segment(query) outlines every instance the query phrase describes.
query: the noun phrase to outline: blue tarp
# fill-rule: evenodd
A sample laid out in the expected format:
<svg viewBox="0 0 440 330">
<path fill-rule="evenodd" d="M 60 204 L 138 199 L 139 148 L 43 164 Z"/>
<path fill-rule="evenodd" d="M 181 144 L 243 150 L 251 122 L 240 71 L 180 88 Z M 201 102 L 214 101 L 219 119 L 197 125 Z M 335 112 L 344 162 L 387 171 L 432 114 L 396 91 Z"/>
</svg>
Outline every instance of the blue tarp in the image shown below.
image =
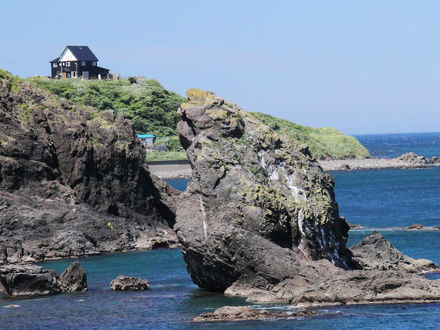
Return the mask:
<svg viewBox="0 0 440 330">
<path fill-rule="evenodd" d="M 146 135 L 139 135 L 138 133 L 137 137 L 140 138 L 153 138 L 156 136 L 148 134 Z"/>
</svg>

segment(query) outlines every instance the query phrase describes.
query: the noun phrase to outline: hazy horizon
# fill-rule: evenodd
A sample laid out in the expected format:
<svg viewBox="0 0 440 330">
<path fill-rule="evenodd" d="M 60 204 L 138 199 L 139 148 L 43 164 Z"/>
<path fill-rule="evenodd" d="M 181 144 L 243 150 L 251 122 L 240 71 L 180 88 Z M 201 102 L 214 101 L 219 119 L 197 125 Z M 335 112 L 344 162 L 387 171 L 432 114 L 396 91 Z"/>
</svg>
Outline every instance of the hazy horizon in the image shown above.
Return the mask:
<svg viewBox="0 0 440 330">
<path fill-rule="evenodd" d="M 394 133 L 438 132 L 440 95 L 439 66 L 440 45 L 436 42 L 440 2 L 431 1 L 420 3 L 408 1 L 369 2 L 327 1 L 304 2 L 294 1 L 275 1 L 270 4 L 251 1 L 232 2 L 178 1 L 169 2 L 137 1 L 123 2 L 95 1 L 79 4 L 81 11 L 73 10 L 70 4 L 49 0 L 42 2 L 13 1 L 4 3 L 2 7 L 0 67 L 20 77 L 49 74 L 49 61 L 59 56 L 66 45 L 88 45 L 101 61 L 97 64 L 123 76 L 143 76 L 156 79 L 166 88 L 183 95 L 187 89 L 194 87 L 211 91 L 242 106 L 246 110 L 266 113 L 304 125 L 316 127 L 332 127 L 351 135 Z"/>
</svg>

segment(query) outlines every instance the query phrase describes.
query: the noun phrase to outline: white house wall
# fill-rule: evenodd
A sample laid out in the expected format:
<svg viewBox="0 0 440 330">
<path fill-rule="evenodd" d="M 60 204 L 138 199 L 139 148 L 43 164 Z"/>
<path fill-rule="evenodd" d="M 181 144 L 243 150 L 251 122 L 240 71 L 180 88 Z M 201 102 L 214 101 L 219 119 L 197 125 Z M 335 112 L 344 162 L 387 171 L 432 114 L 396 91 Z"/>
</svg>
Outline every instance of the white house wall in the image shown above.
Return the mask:
<svg viewBox="0 0 440 330">
<path fill-rule="evenodd" d="M 62 62 L 67 61 L 77 61 L 77 59 L 69 49 L 66 49 L 60 57 L 60 61 Z"/>
</svg>

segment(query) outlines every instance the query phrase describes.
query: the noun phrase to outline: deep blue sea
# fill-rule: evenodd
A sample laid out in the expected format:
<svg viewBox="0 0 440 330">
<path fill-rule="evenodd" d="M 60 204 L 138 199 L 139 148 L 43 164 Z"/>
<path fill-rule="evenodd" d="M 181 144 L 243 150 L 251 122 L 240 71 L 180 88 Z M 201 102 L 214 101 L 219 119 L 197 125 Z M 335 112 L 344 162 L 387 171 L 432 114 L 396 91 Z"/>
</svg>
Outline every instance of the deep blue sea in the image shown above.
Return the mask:
<svg viewBox="0 0 440 330">
<path fill-rule="evenodd" d="M 373 157 L 386 158 L 390 158 L 397 157 L 407 152 L 413 152 L 426 157 L 440 156 L 440 132 L 435 132 L 431 133 L 417 133 L 405 134 L 401 133 L 395 134 L 380 134 L 354 135 L 370 152 Z"/>
<path fill-rule="evenodd" d="M 180 250 L 176 249 L 124 253 L 85 258 L 80 261 L 88 274 L 89 292 L 28 299 L 0 299 L 0 328 L 9 329 L 57 328 L 142 329 L 301 329 L 430 329 L 439 327 L 440 317 L 440 304 L 354 306 L 317 309 L 319 316 L 311 319 L 208 324 L 191 324 L 191 319 L 202 312 L 211 311 L 224 305 L 237 305 L 246 304 L 243 299 L 229 298 L 199 289 L 192 282 L 186 270 Z M 427 257 L 440 265 L 440 232 L 434 231 L 409 232 L 394 229 L 416 223 L 431 226 L 440 225 L 440 168 L 396 170 L 374 170 L 331 173 L 336 181 L 335 191 L 341 215 L 346 217 L 349 222 L 363 225 L 367 229 L 350 231 L 349 245 L 356 244 L 374 229 L 378 229 L 399 249 L 413 258 Z M 393 157 L 409 150 L 426 156 L 440 156 L 440 132 L 427 134 L 371 135 L 358 136 L 359 140 L 367 146 L 373 155 L 384 157 Z M 112 292 L 108 283 L 119 274 L 148 278 L 152 288 L 144 292 Z M 42 265 L 62 272 L 73 260 L 60 260 L 42 263 Z M 187 180 L 170 180 L 169 183 L 179 189 L 185 190 Z M 290 306 L 274 305 L 269 308 L 291 310 Z M 10 304 L 18 304 L 20 308 L 10 309 L 2 308 Z"/>
</svg>

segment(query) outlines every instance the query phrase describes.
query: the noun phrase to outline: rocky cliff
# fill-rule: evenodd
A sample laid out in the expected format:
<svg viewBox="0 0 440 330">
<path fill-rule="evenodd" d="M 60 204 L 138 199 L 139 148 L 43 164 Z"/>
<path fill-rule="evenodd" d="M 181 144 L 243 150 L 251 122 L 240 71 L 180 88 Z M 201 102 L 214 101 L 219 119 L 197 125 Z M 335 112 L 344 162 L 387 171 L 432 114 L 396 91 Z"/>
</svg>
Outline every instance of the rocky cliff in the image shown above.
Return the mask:
<svg viewBox="0 0 440 330">
<path fill-rule="evenodd" d="M 173 236 L 169 229 L 173 226 L 175 218 L 172 200 L 177 192 L 150 175 L 148 168 L 144 165 L 145 151 L 136 138 L 131 123 L 110 111 L 97 114 L 91 109 L 73 107 L 62 100 L 14 77 L 4 71 L 0 72 L 0 260 L 12 262 L 40 260 L 46 258 L 71 257 L 138 248 L 148 248 L 156 243 L 165 244 Z"/>
<path fill-rule="evenodd" d="M 297 304 L 318 304 L 414 301 L 432 301 L 440 299 L 440 285 L 412 273 L 437 268 L 425 262 L 416 263 L 413 259 L 398 258 L 391 246 L 381 257 L 388 268 L 377 267 L 380 262 L 370 254 L 382 246 L 388 246 L 383 239 L 372 238 L 356 250 L 358 258 L 346 247 L 348 224 L 340 218 L 333 190 L 333 179 L 325 173 L 311 156 L 306 146 L 298 147 L 292 145 L 238 106 L 211 93 L 192 89 L 187 92 L 188 100 L 179 110 L 181 120 L 178 125 L 181 142 L 186 151 L 192 167 L 192 176 L 186 191 L 178 203 L 176 230 L 187 266 L 193 281 L 201 287 L 268 302 L 281 301 Z M 388 258 L 387 253 L 394 254 Z"/>
</svg>

